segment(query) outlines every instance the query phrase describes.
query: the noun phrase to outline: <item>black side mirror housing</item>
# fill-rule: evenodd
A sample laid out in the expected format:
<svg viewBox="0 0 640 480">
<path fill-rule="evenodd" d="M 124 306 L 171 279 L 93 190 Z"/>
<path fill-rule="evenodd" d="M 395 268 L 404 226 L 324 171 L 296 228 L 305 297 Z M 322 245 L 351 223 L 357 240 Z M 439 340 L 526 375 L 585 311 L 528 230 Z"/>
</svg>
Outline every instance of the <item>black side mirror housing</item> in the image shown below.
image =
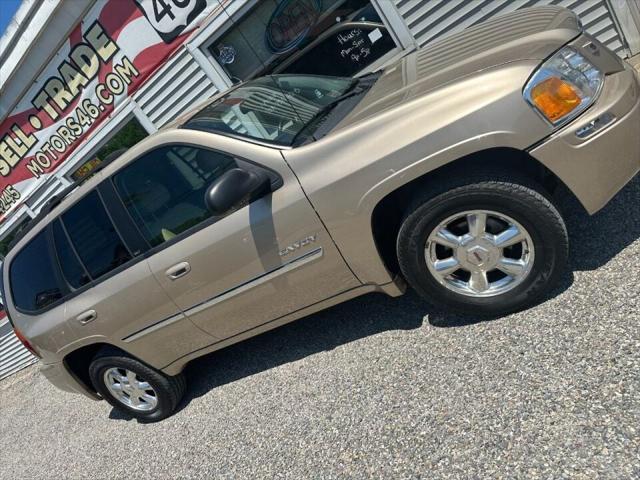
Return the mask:
<svg viewBox="0 0 640 480">
<path fill-rule="evenodd" d="M 263 194 L 270 190 L 270 180 L 267 174 L 259 171 L 250 171 L 239 168 L 234 168 L 226 172 L 213 182 L 207 189 L 205 193 L 205 205 L 212 214 L 217 215 L 221 215 L 228 211 L 244 199 L 254 197 L 258 195 Z"/>
</svg>

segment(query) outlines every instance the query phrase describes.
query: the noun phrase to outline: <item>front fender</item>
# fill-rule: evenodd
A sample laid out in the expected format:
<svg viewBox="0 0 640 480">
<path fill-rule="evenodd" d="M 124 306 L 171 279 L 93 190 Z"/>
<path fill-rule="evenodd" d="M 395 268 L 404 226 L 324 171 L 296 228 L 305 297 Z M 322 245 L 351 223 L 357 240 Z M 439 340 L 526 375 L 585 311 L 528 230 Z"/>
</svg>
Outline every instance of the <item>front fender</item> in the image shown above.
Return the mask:
<svg viewBox="0 0 640 480">
<path fill-rule="evenodd" d="M 522 88 L 540 61 L 532 60 L 510 63 L 468 76 L 361 122 L 336 132 L 322 140 L 301 148 L 283 152 L 285 158 L 298 177 L 303 188 L 354 272 L 363 283 L 385 284 L 391 281 L 391 275 L 384 266 L 376 247 L 372 232 L 371 219 L 374 208 L 385 196 L 404 185 L 460 158 L 492 148 L 504 147 L 524 150 L 551 134 L 551 128 L 522 98 Z"/>
</svg>

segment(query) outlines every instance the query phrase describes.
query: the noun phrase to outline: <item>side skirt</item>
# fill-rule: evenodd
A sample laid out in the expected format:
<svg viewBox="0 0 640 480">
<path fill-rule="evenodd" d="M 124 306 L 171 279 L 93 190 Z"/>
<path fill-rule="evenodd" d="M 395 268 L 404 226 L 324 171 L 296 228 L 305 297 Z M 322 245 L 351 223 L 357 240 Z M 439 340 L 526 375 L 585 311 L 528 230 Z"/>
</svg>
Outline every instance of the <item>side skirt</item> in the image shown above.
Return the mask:
<svg viewBox="0 0 640 480">
<path fill-rule="evenodd" d="M 283 325 L 303 317 L 313 314 L 342 302 L 349 300 L 368 293 L 377 292 L 385 293 L 391 296 L 400 296 L 404 291 L 404 284 L 398 278 L 395 281 L 381 286 L 377 285 L 364 285 L 351 289 L 287 315 L 258 326 L 193 352 L 180 358 L 163 368 L 162 371 L 170 375 L 175 375 L 181 372 L 189 361 L 208 354 Z"/>
</svg>

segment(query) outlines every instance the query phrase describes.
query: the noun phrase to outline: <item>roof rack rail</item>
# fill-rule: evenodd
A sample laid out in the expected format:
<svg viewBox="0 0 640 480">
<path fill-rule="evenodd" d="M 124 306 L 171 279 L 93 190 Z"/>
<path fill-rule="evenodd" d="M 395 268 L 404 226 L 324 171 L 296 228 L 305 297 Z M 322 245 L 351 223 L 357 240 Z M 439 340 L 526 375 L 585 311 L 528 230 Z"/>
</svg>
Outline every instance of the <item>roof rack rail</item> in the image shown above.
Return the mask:
<svg viewBox="0 0 640 480">
<path fill-rule="evenodd" d="M 79 183 L 74 183 L 64 189 L 50 198 L 41 209 L 39 213 L 28 222 L 24 226 L 15 236 L 9 244 L 7 248 L 7 255 L 15 245 L 30 231 L 50 213 L 56 207 L 60 204 L 62 200 L 78 187 Z"/>
</svg>

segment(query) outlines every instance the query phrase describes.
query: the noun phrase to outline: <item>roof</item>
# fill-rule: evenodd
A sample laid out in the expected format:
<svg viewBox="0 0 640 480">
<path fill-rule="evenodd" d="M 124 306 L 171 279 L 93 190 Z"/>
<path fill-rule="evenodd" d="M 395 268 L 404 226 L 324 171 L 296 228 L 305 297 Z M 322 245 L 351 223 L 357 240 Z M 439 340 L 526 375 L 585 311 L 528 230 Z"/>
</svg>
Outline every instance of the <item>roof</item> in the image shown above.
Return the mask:
<svg viewBox="0 0 640 480">
<path fill-rule="evenodd" d="M 166 143 L 168 137 L 175 140 L 177 132 L 180 136 L 189 137 L 188 130 L 172 129 L 156 133 L 151 135 L 110 161 L 102 165 L 96 173 L 84 181 L 73 184 L 58 194 L 53 196 L 37 216 L 31 220 L 25 229 L 17 235 L 10 245 L 10 249 L 4 259 L 9 262 L 15 250 L 22 247 L 31 240 L 62 212 L 71 206 L 92 190 L 96 188 L 103 179 L 107 178 L 141 155 L 158 146 Z"/>
</svg>

